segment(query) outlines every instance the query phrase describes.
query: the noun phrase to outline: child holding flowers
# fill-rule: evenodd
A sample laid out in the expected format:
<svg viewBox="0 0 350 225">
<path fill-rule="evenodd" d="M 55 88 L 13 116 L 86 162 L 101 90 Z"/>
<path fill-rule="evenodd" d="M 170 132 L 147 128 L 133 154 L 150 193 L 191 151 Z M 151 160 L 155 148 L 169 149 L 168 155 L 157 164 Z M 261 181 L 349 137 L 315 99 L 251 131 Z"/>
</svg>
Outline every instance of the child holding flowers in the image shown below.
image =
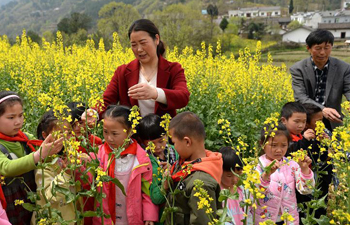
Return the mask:
<svg viewBox="0 0 350 225">
<path fill-rule="evenodd" d="M 43 162 L 46 163 L 45 168 L 35 170 L 35 179 L 38 190 L 38 194 L 40 197 L 36 204 L 44 207 L 49 201 L 51 210 L 49 217 L 57 221 L 56 213 L 61 213 L 61 218 L 68 222 L 76 219 L 76 208 L 81 209 L 80 201 L 73 201 L 69 203 L 66 202 L 66 195 L 55 190 L 55 186 L 69 190 L 73 193 L 76 193 L 76 187 L 69 184 L 70 180 L 74 179 L 74 175 L 72 171 L 66 168 L 70 161 L 70 153 L 66 152 L 64 155 L 62 148 L 58 155 L 60 156 L 55 164 L 49 158 Z M 45 139 L 49 134 L 53 134 L 63 135 L 66 141 L 75 141 L 74 137 L 71 137 L 71 128 L 70 124 L 67 120 L 59 121 L 57 117 L 54 114 L 53 110 L 50 110 L 43 115 L 39 123 L 37 130 L 38 139 Z M 48 216 L 40 215 L 48 211 L 46 208 L 42 208 L 38 213 L 33 215 L 32 224 L 36 224 L 41 219 Z M 85 156 L 80 156 L 78 157 L 87 159 L 88 155 L 84 154 Z M 73 221 L 68 224 L 75 224 Z M 76 149 L 71 149 L 71 151 L 76 151 Z M 72 148 L 71 146 L 67 146 L 65 147 Z"/>
<path fill-rule="evenodd" d="M 21 99 L 15 92 L 7 91 L 1 91 L 0 96 L 0 174 L 5 176 L 5 183 L 2 187 L 7 204 L 6 212 L 11 223 L 12 224 L 29 224 L 31 219 L 32 213 L 24 209 L 20 204 L 15 204 L 18 202 L 27 202 L 27 196 L 28 186 L 33 191 L 37 189 L 34 181 L 34 174 L 33 170 L 36 168 L 36 164 L 50 155 L 55 154 L 60 151 L 63 145 L 63 138 L 55 141 L 53 137 L 50 134 L 44 141 L 30 140 L 34 138 L 31 134 L 26 134 L 21 131 L 24 119 L 23 104 Z M 34 146 L 41 146 L 37 151 Z M 24 183 L 19 180 L 23 179 Z M 14 178 L 19 178 L 13 181 Z"/>
<path fill-rule="evenodd" d="M 122 224 L 153 225 L 155 221 L 158 221 L 158 209 L 151 201 L 149 192 L 149 188 L 152 181 L 152 168 L 150 160 L 146 153 L 134 139 L 128 139 L 134 130 L 135 126 L 130 120 L 133 112 L 127 107 L 123 106 L 109 105 L 103 117 L 103 135 L 105 140 L 104 144 L 100 146 L 97 157 L 100 162 L 101 169 L 107 172 L 109 176 L 118 179 L 125 188 L 126 197 L 122 192 L 115 184 L 111 182 L 103 184 L 103 192 L 106 196 L 102 201 L 103 209 L 104 213 L 112 216 L 108 218 L 93 217 L 93 224 L 102 224 L 101 220 L 104 219 L 104 224 Z"/>
<path fill-rule="evenodd" d="M 161 172 L 166 168 L 174 164 L 178 157 L 177 153 L 172 146 L 168 144 L 168 137 L 165 130 L 161 125 L 162 121 L 161 117 L 155 114 L 151 113 L 142 118 L 137 128 L 137 134 L 142 147 L 143 145 L 149 155 L 152 164 L 153 178 L 152 183 L 150 187 L 150 196 L 153 203 L 157 205 L 164 205 L 166 200 L 164 195 L 161 190 L 163 173 Z M 164 207 L 160 207 L 160 214 L 161 215 Z"/>
<path fill-rule="evenodd" d="M 87 109 L 84 103 L 80 102 L 71 102 L 67 104 L 69 113 L 71 116 L 71 124 L 74 135 L 77 139 L 77 140 L 81 141 L 84 136 L 88 138 L 89 144 L 94 147 L 94 146 L 98 146 L 102 144 L 102 139 L 92 134 L 86 130 L 86 126 L 85 122 L 87 122 L 81 118 L 83 114 Z M 80 145 L 79 148 L 79 152 L 86 153 L 88 153 L 85 145 L 84 147 Z"/>
<path fill-rule="evenodd" d="M 179 225 L 186 224 L 207 224 L 217 218 L 216 211 L 223 207 L 219 201 L 220 185 L 222 174 L 222 157 L 220 153 L 210 151 L 205 149 L 205 130 L 204 125 L 197 115 L 191 112 L 182 112 L 172 119 L 169 126 L 169 132 L 175 148 L 181 158 L 172 166 L 170 172 L 171 180 L 165 183 L 165 188 L 168 192 L 169 201 L 174 203 L 171 207 L 178 209 L 173 214 L 167 215 L 167 224 L 170 224 L 172 219 Z M 196 184 L 196 180 L 200 180 L 201 186 L 203 193 L 195 188 Z"/>
<path fill-rule="evenodd" d="M 239 199 L 228 199 L 227 205 L 228 209 L 228 216 L 234 220 L 234 225 L 241 225 L 244 218 L 244 212 L 241 206 L 240 207 L 240 202 L 243 201 L 244 196 L 242 187 L 238 185 L 239 179 L 239 175 L 242 175 L 243 166 L 242 162 L 236 152 L 232 147 L 223 147 L 218 151 L 222 154 L 223 164 L 223 173 L 220 185 L 222 189 L 227 189 L 233 194 L 238 192 Z M 225 224 L 233 224 L 229 222 Z"/>
<path fill-rule="evenodd" d="M 295 188 L 302 194 L 310 194 L 315 183 L 312 170 L 308 167 L 311 163 L 311 159 L 307 156 L 300 157 L 297 162 L 286 158 L 285 155 L 289 146 L 290 136 L 289 132 L 283 124 L 280 124 L 272 130 L 269 124 L 262 129 L 260 143 L 265 154 L 259 157 L 260 162 L 257 168 L 261 175 L 261 188 L 265 189 L 265 198 L 259 200 L 260 203 L 256 211 L 256 221 L 261 222 L 270 219 L 279 224 L 283 223 L 281 217 L 283 213 L 288 212 L 295 220 L 289 224 L 299 225 L 299 217 L 297 209 L 297 204 L 295 192 Z"/>
</svg>

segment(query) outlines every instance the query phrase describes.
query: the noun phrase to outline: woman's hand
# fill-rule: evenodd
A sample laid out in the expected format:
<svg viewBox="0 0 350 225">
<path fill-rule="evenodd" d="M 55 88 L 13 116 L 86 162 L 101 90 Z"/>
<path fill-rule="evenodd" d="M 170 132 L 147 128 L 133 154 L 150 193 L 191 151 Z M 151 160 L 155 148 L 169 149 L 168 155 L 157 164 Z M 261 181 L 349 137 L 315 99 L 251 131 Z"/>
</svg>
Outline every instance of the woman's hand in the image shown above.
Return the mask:
<svg viewBox="0 0 350 225">
<path fill-rule="evenodd" d="M 35 152 L 34 155 L 34 159 L 35 163 L 37 163 L 41 160 L 39 159 L 44 159 L 48 156 L 50 156 L 59 152 L 60 152 L 63 147 L 63 137 L 57 140 L 55 140 L 53 136 L 50 133 L 44 141 L 40 147 L 40 149 Z"/>
<path fill-rule="evenodd" d="M 147 100 L 151 99 L 156 100 L 158 96 L 158 92 L 157 92 L 156 88 L 146 83 L 139 83 L 129 88 L 128 92 L 128 96 L 134 99 L 139 100 Z"/>
</svg>

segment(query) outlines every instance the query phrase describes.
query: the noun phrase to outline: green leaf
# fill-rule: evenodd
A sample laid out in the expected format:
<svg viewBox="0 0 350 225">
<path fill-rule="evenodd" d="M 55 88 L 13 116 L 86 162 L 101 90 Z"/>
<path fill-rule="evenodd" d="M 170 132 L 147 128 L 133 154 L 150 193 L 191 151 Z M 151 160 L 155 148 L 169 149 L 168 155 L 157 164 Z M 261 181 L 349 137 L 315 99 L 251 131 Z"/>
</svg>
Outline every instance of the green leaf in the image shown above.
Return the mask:
<svg viewBox="0 0 350 225">
<path fill-rule="evenodd" d="M 324 196 L 320 199 L 317 201 L 317 208 L 325 208 L 326 210 L 327 206 L 325 202 L 325 200 L 327 196 L 326 194 L 325 196 Z"/>
<path fill-rule="evenodd" d="M 23 208 L 24 208 L 29 211 L 32 212 L 33 212 L 34 208 L 35 210 L 36 205 L 29 203 L 24 203 L 22 204 Z"/>
<path fill-rule="evenodd" d="M 330 223 L 330 221 L 328 217 L 324 215 L 323 215 L 319 218 L 321 219 L 318 219 L 314 218 L 314 219 L 318 224 L 319 225 L 329 225 Z"/>
</svg>

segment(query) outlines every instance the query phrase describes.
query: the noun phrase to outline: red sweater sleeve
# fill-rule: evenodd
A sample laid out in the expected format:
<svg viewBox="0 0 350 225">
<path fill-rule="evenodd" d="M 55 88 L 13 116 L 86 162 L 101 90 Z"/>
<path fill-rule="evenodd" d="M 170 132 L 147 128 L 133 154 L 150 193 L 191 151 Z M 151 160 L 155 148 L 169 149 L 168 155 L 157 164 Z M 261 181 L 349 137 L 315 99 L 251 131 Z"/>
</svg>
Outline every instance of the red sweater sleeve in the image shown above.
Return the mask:
<svg viewBox="0 0 350 225">
<path fill-rule="evenodd" d="M 171 63 L 170 68 L 170 77 L 171 77 L 168 84 L 166 88 L 161 88 L 164 90 L 166 97 L 167 101 L 167 105 L 161 104 L 159 104 L 159 108 L 164 111 L 169 110 L 174 110 L 179 109 L 185 107 L 188 103 L 190 94 L 187 87 L 187 82 L 185 77 L 184 70 L 180 64 L 178 63 Z"/>
</svg>

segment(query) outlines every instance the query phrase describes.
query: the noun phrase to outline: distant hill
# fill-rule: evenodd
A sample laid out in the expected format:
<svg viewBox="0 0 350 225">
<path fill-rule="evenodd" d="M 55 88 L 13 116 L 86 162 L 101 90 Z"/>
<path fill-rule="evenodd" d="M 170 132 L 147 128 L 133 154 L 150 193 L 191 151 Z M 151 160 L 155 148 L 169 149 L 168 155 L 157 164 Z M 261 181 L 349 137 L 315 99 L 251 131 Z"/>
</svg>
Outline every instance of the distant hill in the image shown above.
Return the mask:
<svg viewBox="0 0 350 225">
<path fill-rule="evenodd" d="M 0 0 L 0 35 L 6 34 L 12 38 L 21 34 L 23 29 L 32 30 L 40 34 L 46 31 L 53 31 L 57 29 L 57 24 L 62 18 L 67 17 L 73 12 L 78 12 L 88 14 L 92 19 L 94 24 L 93 29 L 96 29 L 96 25 L 98 17 L 98 13 L 102 6 L 114 0 Z M 155 10 L 159 10 L 168 5 L 176 3 L 186 3 L 190 1 L 196 1 L 205 8 L 210 3 L 218 4 L 219 14 L 225 14 L 230 9 L 234 9 L 238 7 L 244 7 L 258 5 L 273 5 L 277 6 L 288 7 L 290 0 L 202 0 L 116 0 L 116 2 L 122 2 L 134 5 L 141 15 L 150 14 Z M 339 8 L 341 0 L 294 0 L 294 9 L 300 11 L 310 10 L 335 9 Z"/>
<path fill-rule="evenodd" d="M 0 0 L 0 6 L 4 5 L 10 2 L 11 1 L 13 0 Z"/>
</svg>

